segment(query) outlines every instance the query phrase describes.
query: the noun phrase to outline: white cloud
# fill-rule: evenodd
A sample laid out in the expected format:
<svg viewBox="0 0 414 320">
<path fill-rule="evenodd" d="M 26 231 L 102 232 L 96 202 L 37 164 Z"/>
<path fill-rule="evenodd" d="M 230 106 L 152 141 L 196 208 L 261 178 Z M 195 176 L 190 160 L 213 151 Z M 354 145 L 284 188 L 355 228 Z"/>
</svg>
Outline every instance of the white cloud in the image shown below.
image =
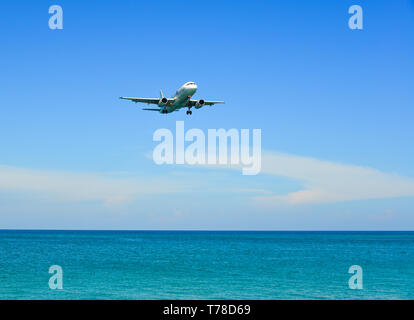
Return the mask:
<svg viewBox="0 0 414 320">
<path fill-rule="evenodd" d="M 284 195 L 259 196 L 254 198 L 260 204 L 271 206 L 283 204 L 299 204 L 330 203 L 344 201 L 369 199 L 390 198 L 410 196 L 414 196 L 414 180 L 400 176 L 396 174 L 386 173 L 371 168 L 359 166 L 335 163 L 311 158 L 278 153 L 266 153 L 262 158 L 262 173 L 292 178 L 301 182 L 304 190 L 298 191 Z"/>
<path fill-rule="evenodd" d="M 150 194 L 158 194 L 188 191 L 180 181 L 165 179 L 161 179 L 147 178 L 143 179 L 135 178 L 115 178 L 112 176 L 101 174 L 77 173 L 25 169 L 0 165 L 0 190 L 15 191 L 24 191 L 35 192 L 36 195 L 45 196 L 50 200 L 62 202 L 91 201 L 102 201 L 107 205 L 118 204 L 128 202 L 133 200 L 140 196 Z"/>
<path fill-rule="evenodd" d="M 258 204 L 271 207 L 283 204 L 292 205 L 330 203 L 346 201 L 414 196 L 414 180 L 396 174 L 386 173 L 371 168 L 353 165 L 349 165 L 320 160 L 312 158 L 279 153 L 271 153 L 265 152 L 262 157 L 262 174 L 285 177 L 298 181 L 302 186 L 301 190 L 286 194 L 277 194 L 267 189 L 249 187 L 249 182 L 253 177 L 246 176 L 246 186 L 239 185 L 217 186 L 217 177 L 210 174 L 207 176 L 190 170 L 194 166 L 185 166 L 186 170 L 178 173 L 173 172 L 168 176 L 157 179 L 149 176 L 144 177 L 127 178 L 125 173 L 117 176 L 106 174 L 77 173 L 27 169 L 0 165 L 0 190 L 13 191 L 27 191 L 51 201 L 67 202 L 100 201 L 109 206 L 119 205 L 152 194 L 158 194 L 188 192 L 194 192 L 198 190 L 213 190 L 222 193 L 238 193 L 246 196 L 256 194 L 252 199 Z M 227 169 L 241 169 L 236 166 L 228 166 Z M 219 165 L 207 167 L 218 169 Z M 279 183 L 275 178 L 275 184 Z"/>
</svg>

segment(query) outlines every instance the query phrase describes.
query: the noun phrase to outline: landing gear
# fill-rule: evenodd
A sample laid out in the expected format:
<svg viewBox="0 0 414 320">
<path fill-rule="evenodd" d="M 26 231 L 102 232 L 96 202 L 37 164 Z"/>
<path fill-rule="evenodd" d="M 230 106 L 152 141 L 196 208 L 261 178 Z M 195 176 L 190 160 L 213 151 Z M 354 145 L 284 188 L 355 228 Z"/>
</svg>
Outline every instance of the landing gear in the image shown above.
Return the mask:
<svg viewBox="0 0 414 320">
<path fill-rule="evenodd" d="M 188 115 L 191 115 L 193 113 L 191 112 L 193 111 L 190 110 L 186 111 L 187 116 Z"/>
</svg>

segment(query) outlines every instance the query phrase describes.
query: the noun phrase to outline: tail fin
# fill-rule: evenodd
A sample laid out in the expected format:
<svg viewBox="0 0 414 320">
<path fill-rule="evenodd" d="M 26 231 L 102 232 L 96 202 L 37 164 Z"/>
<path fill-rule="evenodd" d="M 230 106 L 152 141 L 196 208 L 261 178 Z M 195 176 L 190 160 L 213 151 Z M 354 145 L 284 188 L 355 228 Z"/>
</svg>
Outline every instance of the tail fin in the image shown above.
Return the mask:
<svg viewBox="0 0 414 320">
<path fill-rule="evenodd" d="M 165 97 L 164 96 L 162 90 L 160 90 L 160 97 L 161 99 Z"/>
</svg>

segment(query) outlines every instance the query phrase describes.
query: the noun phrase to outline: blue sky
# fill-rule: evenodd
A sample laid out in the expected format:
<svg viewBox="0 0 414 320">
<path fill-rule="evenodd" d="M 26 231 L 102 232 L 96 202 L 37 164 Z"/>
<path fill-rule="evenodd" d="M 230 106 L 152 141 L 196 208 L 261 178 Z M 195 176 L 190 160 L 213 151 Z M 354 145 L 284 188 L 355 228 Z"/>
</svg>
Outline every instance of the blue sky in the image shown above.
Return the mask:
<svg viewBox="0 0 414 320">
<path fill-rule="evenodd" d="M 198 1 L 187 4 L 177 1 L 35 1 L 3 1 L 0 5 L 0 93 L 0 228 L 119 229 L 223 229 L 414 230 L 414 131 L 412 126 L 414 99 L 414 1 L 396 1 Z M 261 129 L 265 169 L 258 176 L 242 176 L 239 171 L 185 166 L 157 166 L 149 156 L 155 146 L 151 136 L 157 128 L 175 128 L 176 120 L 185 120 L 185 128 Z M 119 96 L 158 97 L 160 88 L 169 96 L 186 81 L 195 81 L 199 88 L 195 97 L 224 100 L 227 104 L 195 110 L 190 118 L 182 111 L 166 116 L 141 110 L 139 105 L 119 100 Z M 348 29 L 348 7 L 360 4 L 364 11 L 364 30 Z M 50 30 L 48 9 L 53 3 L 63 7 L 63 30 Z"/>
</svg>

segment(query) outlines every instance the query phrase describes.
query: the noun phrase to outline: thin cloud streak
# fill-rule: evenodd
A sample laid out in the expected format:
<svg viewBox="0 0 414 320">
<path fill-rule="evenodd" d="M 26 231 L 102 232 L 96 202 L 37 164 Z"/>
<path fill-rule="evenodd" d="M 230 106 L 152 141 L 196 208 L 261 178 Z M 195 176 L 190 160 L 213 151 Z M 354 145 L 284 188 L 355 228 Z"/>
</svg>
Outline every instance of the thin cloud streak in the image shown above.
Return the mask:
<svg viewBox="0 0 414 320">
<path fill-rule="evenodd" d="M 378 170 L 366 167 L 342 164 L 310 158 L 280 153 L 266 153 L 262 158 L 262 173 L 291 178 L 301 182 L 304 189 L 284 195 L 260 196 L 252 198 L 258 203 L 267 206 L 272 206 L 284 204 L 296 205 L 303 204 L 330 203 L 345 201 L 371 199 L 390 198 L 414 196 L 414 180 L 394 174 L 382 172 Z"/>
<path fill-rule="evenodd" d="M 272 207 L 282 205 L 298 205 L 331 203 L 356 200 L 407 197 L 414 196 L 414 180 L 395 174 L 387 173 L 371 168 L 353 165 L 349 165 L 320 160 L 313 158 L 273 152 L 264 152 L 262 159 L 262 169 L 261 174 L 290 178 L 299 182 L 303 188 L 297 191 L 286 194 L 277 194 L 268 189 L 244 187 L 240 185 L 218 188 L 210 178 L 206 180 L 190 170 L 185 178 L 178 179 L 176 174 L 158 178 L 147 177 L 137 178 L 114 177 L 108 174 L 78 173 L 27 169 L 0 165 L 0 190 L 13 191 L 30 191 L 39 196 L 46 195 L 49 200 L 60 202 L 100 201 L 109 206 L 130 202 L 147 195 L 188 192 L 196 190 L 205 190 L 209 186 L 215 186 L 215 192 L 229 193 L 249 194 L 256 204 L 267 207 Z M 224 166 L 196 165 L 202 167 L 216 169 L 241 169 L 237 166 Z M 187 165 L 187 169 L 194 167 Z"/>
<path fill-rule="evenodd" d="M 102 201 L 107 205 L 129 202 L 143 195 L 185 192 L 189 191 L 179 181 L 168 179 L 160 179 L 146 178 L 141 180 L 137 178 L 116 178 L 101 174 L 62 172 L 53 171 L 26 169 L 0 165 L 0 190 L 15 191 L 29 191 L 39 195 L 46 195 L 54 201 L 64 202 Z"/>
</svg>

